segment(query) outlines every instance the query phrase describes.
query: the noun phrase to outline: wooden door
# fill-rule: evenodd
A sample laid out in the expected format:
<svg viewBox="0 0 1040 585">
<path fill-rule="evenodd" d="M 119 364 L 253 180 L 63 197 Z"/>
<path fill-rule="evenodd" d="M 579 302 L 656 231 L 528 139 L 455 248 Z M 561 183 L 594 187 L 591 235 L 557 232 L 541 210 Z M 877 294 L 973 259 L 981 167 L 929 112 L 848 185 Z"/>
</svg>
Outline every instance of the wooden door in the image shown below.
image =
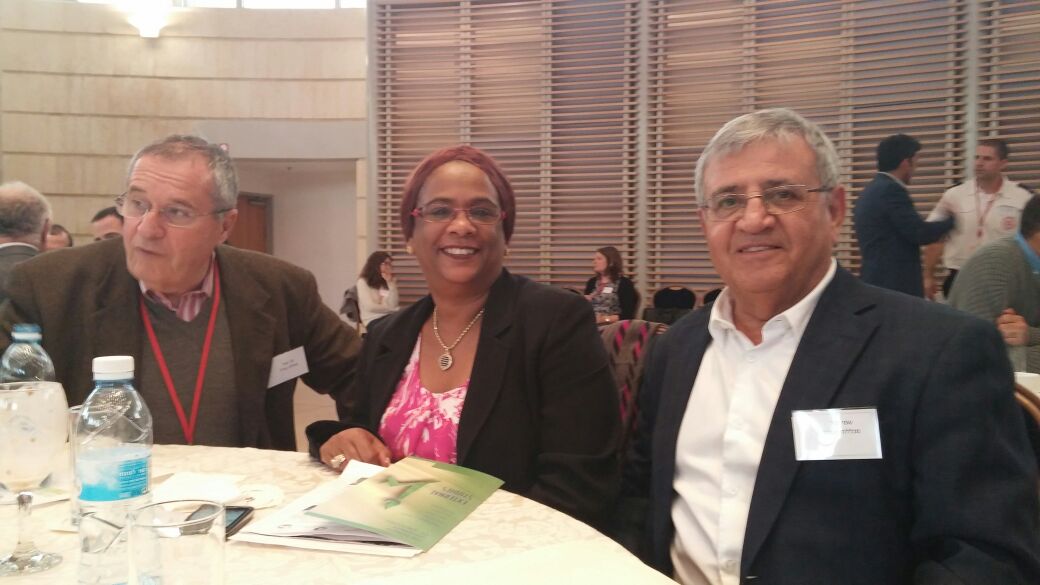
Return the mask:
<svg viewBox="0 0 1040 585">
<path fill-rule="evenodd" d="M 246 193 L 239 195 L 237 204 L 238 216 L 237 222 L 228 239 L 228 244 L 239 248 L 257 251 L 270 254 L 272 250 L 269 226 L 271 219 L 271 196 Z"/>
</svg>

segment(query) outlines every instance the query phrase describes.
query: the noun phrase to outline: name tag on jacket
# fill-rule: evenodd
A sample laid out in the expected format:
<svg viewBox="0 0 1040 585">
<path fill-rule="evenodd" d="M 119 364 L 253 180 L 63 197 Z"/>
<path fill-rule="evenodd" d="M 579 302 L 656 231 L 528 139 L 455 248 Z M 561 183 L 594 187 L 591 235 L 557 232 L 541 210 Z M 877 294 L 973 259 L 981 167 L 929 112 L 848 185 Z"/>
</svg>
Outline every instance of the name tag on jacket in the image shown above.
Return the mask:
<svg viewBox="0 0 1040 585">
<path fill-rule="evenodd" d="M 294 378 L 301 376 L 309 372 L 307 360 L 303 346 L 301 346 L 273 357 L 269 376 L 268 389 Z"/>
<path fill-rule="evenodd" d="M 876 408 L 845 408 L 843 409 L 828 409 L 792 411 L 792 424 L 796 459 L 800 461 L 863 459 L 882 459 L 882 451 L 879 426 Z"/>
</svg>

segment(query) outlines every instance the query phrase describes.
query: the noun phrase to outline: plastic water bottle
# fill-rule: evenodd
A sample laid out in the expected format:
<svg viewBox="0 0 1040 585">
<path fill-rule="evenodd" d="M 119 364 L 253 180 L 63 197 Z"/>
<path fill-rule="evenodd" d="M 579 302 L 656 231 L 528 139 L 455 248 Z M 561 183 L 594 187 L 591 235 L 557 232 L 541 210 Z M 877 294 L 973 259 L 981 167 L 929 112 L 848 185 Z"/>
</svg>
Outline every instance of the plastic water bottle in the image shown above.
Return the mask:
<svg viewBox="0 0 1040 585">
<path fill-rule="evenodd" d="M 80 548 L 79 584 L 110 585 L 127 583 L 129 574 L 129 553 L 127 545 L 130 512 L 149 500 L 151 474 L 152 418 L 146 404 L 133 386 L 134 361 L 132 356 L 95 357 L 93 364 L 95 387 L 84 403 L 76 426 L 75 477 L 81 516 L 79 526 Z"/>
<path fill-rule="evenodd" d="M 56 381 L 54 367 L 49 356 L 40 344 L 42 337 L 40 326 L 33 324 L 15 324 L 12 329 L 13 342 L 6 350 L 0 358 L 0 382 L 33 381 Z"/>
</svg>

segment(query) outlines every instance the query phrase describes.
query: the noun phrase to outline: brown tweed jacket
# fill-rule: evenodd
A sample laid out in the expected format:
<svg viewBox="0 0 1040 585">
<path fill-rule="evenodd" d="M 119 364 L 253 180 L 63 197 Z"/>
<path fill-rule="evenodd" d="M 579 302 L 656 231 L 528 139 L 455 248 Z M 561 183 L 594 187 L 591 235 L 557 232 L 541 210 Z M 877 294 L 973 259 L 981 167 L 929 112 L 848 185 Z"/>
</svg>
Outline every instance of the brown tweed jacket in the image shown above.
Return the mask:
<svg viewBox="0 0 1040 585">
<path fill-rule="evenodd" d="M 216 251 L 232 344 L 233 364 L 210 364 L 210 367 L 234 367 L 235 395 L 241 409 L 240 446 L 295 450 L 293 400 L 296 379 L 266 388 L 273 356 L 303 345 L 310 371 L 301 379 L 317 391 L 337 395 L 349 385 L 360 344 L 359 338 L 320 300 L 315 279 L 308 271 L 264 254 L 219 245 Z M 91 359 L 103 355 L 133 355 L 139 364 L 146 342 L 137 309 L 139 284 L 127 271 L 122 239 L 113 239 L 89 245 L 50 252 L 14 267 L 8 285 L 9 300 L 0 307 L 0 326 L 7 335 L 15 322 L 37 323 L 43 328 L 43 346 L 53 359 L 58 380 L 64 385 L 70 404 L 81 404 L 92 388 Z M 8 335 L 0 336 L 0 351 L 10 343 Z M 153 407 L 153 416 L 168 412 Z"/>
</svg>

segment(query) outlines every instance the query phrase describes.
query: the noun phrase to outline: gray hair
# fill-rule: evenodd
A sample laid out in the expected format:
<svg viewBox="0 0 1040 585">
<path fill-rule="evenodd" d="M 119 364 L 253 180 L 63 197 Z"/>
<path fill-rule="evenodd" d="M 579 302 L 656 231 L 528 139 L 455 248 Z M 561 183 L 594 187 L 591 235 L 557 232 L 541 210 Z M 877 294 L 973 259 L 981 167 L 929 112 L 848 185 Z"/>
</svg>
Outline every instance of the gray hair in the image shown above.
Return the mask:
<svg viewBox="0 0 1040 585">
<path fill-rule="evenodd" d="M 44 226 L 51 218 L 52 212 L 50 203 L 39 191 L 21 181 L 12 181 L 0 185 L 0 236 L 15 240 L 24 240 L 30 243 L 39 243 L 42 239 Z"/>
<path fill-rule="evenodd" d="M 703 204 L 707 195 L 704 190 L 704 173 L 709 163 L 716 158 L 737 152 L 753 142 L 765 139 L 772 139 L 787 144 L 794 138 L 803 138 L 815 153 L 817 174 L 823 188 L 834 188 L 840 183 L 840 159 L 832 142 L 815 123 L 810 122 L 794 111 L 786 108 L 760 110 L 737 117 L 725 124 L 712 138 L 698 160 L 694 177 L 694 186 L 698 202 Z"/>
<path fill-rule="evenodd" d="M 238 189 L 236 171 L 232 160 L 226 151 L 219 145 L 211 143 L 199 136 L 174 134 L 156 141 L 140 149 L 131 160 L 128 169 L 128 181 L 139 159 L 145 156 L 154 156 L 167 159 L 177 160 L 200 154 L 205 160 L 213 178 L 213 187 L 211 193 L 215 209 L 224 210 L 234 209 L 237 204 Z"/>
</svg>

